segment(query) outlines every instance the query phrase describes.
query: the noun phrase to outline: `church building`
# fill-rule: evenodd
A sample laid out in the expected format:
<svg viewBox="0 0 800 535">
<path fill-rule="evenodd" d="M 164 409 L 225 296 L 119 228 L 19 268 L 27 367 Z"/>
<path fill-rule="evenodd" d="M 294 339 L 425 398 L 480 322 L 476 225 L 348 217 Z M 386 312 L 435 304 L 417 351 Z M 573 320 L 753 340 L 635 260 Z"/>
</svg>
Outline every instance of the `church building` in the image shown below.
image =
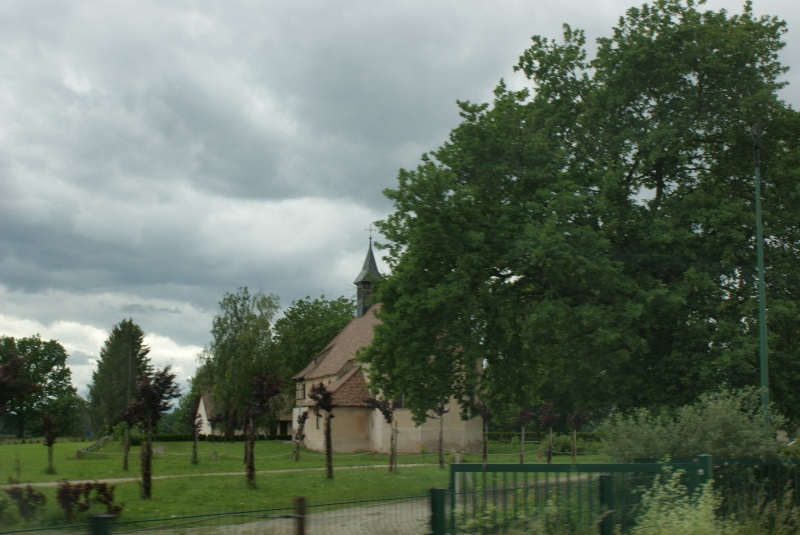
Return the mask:
<svg viewBox="0 0 800 535">
<path fill-rule="evenodd" d="M 296 432 L 297 418 L 302 411 L 311 411 L 305 426 L 305 444 L 311 450 L 324 452 L 323 418 L 315 416 L 310 408 L 313 403 L 309 397 L 311 387 L 322 382 L 333 395 L 336 406 L 333 411 L 332 431 L 333 451 L 340 453 L 363 452 L 370 451 L 388 453 L 390 446 L 390 428 L 379 411 L 371 409 L 364 400 L 376 394 L 369 390 L 369 371 L 367 365 L 357 359 L 359 350 L 369 345 L 373 339 L 375 326 L 380 322 L 378 315 L 380 304 L 373 302 L 373 296 L 382 277 L 377 267 L 370 238 L 370 243 L 363 266 L 354 283 L 357 288 L 357 309 L 355 318 L 309 362 L 307 366 L 293 377 L 296 382 L 296 400 L 293 412 L 293 431 Z M 478 451 L 481 443 L 481 419 L 461 420 L 459 405 L 452 400 L 442 423 L 437 419 L 430 419 L 418 426 L 412 419 L 410 410 L 396 407 L 394 413 L 398 429 L 397 452 L 407 453 L 434 452 L 438 446 L 440 424 L 444 431 L 444 449 L 451 451 Z"/>
</svg>

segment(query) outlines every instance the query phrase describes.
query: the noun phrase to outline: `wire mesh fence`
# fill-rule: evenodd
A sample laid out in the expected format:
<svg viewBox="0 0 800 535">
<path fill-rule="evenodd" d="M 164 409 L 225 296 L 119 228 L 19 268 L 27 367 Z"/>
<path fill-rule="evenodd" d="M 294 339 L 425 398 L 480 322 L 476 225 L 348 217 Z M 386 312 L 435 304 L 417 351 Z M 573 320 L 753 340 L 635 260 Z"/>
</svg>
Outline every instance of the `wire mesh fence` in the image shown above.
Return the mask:
<svg viewBox="0 0 800 535">
<path fill-rule="evenodd" d="M 429 496 L 410 496 L 401 498 L 319 504 L 296 503 L 293 507 L 188 516 L 125 521 L 115 520 L 107 515 L 96 515 L 90 524 L 77 524 L 46 528 L 32 528 L 7 531 L 0 529 L 2 535 L 38 533 L 50 535 L 76 533 L 114 534 L 153 533 L 172 535 L 195 535 L 218 534 L 243 535 L 255 534 L 272 535 L 375 535 L 416 535 L 429 533 L 431 509 Z"/>
<path fill-rule="evenodd" d="M 613 533 L 616 528 L 624 531 L 633 525 L 640 495 L 637 491 L 651 485 L 655 477 L 662 472 L 664 465 L 656 463 L 638 463 L 629 465 L 609 464 L 563 465 L 451 465 L 449 519 L 451 533 L 480 533 L 488 531 L 522 530 L 521 532 L 564 533 Z M 685 472 L 689 487 L 695 488 L 710 471 L 708 462 L 672 463 L 673 468 Z"/>
<path fill-rule="evenodd" d="M 109 515 L 92 518 L 96 525 L 78 524 L 57 527 L 5 530 L 0 526 L 1 535 L 29 533 L 51 534 L 76 533 L 161 533 L 177 535 L 197 535 L 215 533 L 246 534 L 356 535 L 361 534 L 397 535 L 479 533 L 548 533 L 569 534 L 626 532 L 638 523 L 644 490 L 665 482 L 667 472 L 678 474 L 680 486 L 690 495 L 706 483 L 711 483 L 721 499 L 720 516 L 742 518 L 744 512 L 758 514 L 757 525 L 770 528 L 790 522 L 800 528 L 800 514 L 790 509 L 800 501 L 798 463 L 790 461 L 765 461 L 719 460 L 702 455 L 692 461 L 663 463 L 548 465 L 488 464 L 451 464 L 449 489 L 432 489 L 431 495 L 320 504 L 306 503 L 302 497 L 292 507 L 140 520 L 114 519 Z"/>
</svg>

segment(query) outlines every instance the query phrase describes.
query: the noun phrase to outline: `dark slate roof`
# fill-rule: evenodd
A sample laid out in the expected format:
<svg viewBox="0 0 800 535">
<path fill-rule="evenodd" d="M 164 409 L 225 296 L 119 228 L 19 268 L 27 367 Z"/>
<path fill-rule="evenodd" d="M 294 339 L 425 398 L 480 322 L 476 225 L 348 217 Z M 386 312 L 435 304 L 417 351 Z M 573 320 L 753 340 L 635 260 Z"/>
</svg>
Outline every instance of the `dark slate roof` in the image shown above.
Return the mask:
<svg viewBox="0 0 800 535">
<path fill-rule="evenodd" d="M 354 282 L 355 285 L 365 281 L 373 282 L 381 280 L 382 276 L 378 270 L 376 261 L 373 253 L 371 242 L 371 240 L 366 257 L 360 273 Z"/>
</svg>

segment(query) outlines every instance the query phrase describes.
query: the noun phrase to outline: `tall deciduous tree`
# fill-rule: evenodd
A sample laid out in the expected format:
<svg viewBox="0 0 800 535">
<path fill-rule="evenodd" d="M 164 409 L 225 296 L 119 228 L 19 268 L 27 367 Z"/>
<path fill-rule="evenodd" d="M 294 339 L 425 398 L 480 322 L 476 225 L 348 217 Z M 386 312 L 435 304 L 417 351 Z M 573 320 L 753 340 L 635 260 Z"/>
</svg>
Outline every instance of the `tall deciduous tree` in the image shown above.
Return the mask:
<svg viewBox="0 0 800 535">
<path fill-rule="evenodd" d="M 139 379 L 134 399 L 129 403 L 124 412 L 127 421 L 134 422 L 141 425 L 144 433 L 144 442 L 140 451 L 142 478 L 141 493 L 143 499 L 150 499 L 152 495 L 152 459 L 153 455 L 152 442 L 155 429 L 162 415 L 171 408 L 173 399 L 180 397 L 180 388 L 174 383 L 175 375 L 168 366 L 161 370 L 156 370 L 151 376 L 146 375 Z"/>
<path fill-rule="evenodd" d="M 784 69 L 777 59 L 786 25 L 773 17 L 755 17 L 748 2 L 740 15 L 704 10 L 689 0 L 659 0 L 627 11 L 609 37 L 600 39 L 593 59 L 587 59 L 584 32 L 565 26 L 561 43 L 537 36 L 516 67 L 529 79 L 531 90 L 511 91 L 501 82 L 492 104 L 460 103 L 462 122 L 442 147 L 425 157 L 415 171 L 401 170 L 397 188 L 386 191 L 396 210 L 378 226 L 390 242 L 386 248 L 392 275 L 381 285 L 382 321 L 368 355 L 373 381 L 387 395 L 403 394 L 417 415 L 452 394 L 465 403 L 482 393 L 515 392 L 533 386 L 534 399 L 552 400 L 562 412 L 579 405 L 595 416 L 633 406 L 681 405 L 724 382 L 736 387 L 758 383 L 753 167 L 750 125 L 761 122 L 768 302 L 770 306 L 770 344 L 781 364 L 798 359 L 796 322 L 790 321 L 800 289 L 796 268 L 800 259 L 796 185 L 800 118 L 777 95 Z M 774 402 L 789 415 L 800 418 L 793 371 L 772 382 Z M 506 404 L 520 406 L 522 398 Z"/>
<path fill-rule="evenodd" d="M 9 401 L 6 419 L 16 430 L 19 437 L 23 436 L 26 431 L 39 430 L 39 424 L 44 411 L 61 399 L 73 399 L 77 397 L 76 390 L 71 383 L 71 370 L 66 366 L 67 353 L 63 346 L 56 340 L 43 341 L 39 335 L 17 339 L 5 336 L 0 337 L 0 363 L 6 362 L 12 354 L 24 357 L 24 365 L 21 370 L 21 377 L 26 381 L 41 386 L 36 391 L 30 391 L 25 395 L 18 395 Z M 68 404 L 62 403 L 60 407 L 62 411 L 69 408 Z M 80 419 L 80 414 L 70 414 L 71 419 Z"/>
<path fill-rule="evenodd" d="M 132 319 L 126 319 L 115 325 L 110 332 L 101 349 L 97 368 L 92 375 L 92 380 L 89 386 L 89 401 L 96 427 L 105 431 L 123 420 L 123 413 L 130 402 L 135 398 L 138 382 L 151 373 L 149 354 L 150 348 L 144 343 L 145 333 Z"/>
<path fill-rule="evenodd" d="M 39 392 L 41 387 L 30 380 L 26 372 L 26 365 L 25 358 L 18 355 L 13 350 L 3 355 L 3 359 L 0 363 L 0 416 L 6 415 L 15 400 L 21 399 Z"/>
<path fill-rule="evenodd" d="M 274 346 L 273 319 L 279 309 L 278 297 L 260 292 L 251 293 L 245 286 L 233 294 L 227 292 L 221 301 L 219 314 L 214 317 L 212 327 L 213 340 L 203 359 L 201 375 L 203 384 L 211 385 L 217 422 L 224 421 L 226 426 L 245 430 L 245 460 L 252 467 L 255 428 L 271 416 L 275 416 L 283 407 L 277 397 L 281 382 L 275 378 L 288 376 L 286 364 Z M 255 480 L 248 475 L 247 482 L 251 488 L 255 488 Z"/>
</svg>

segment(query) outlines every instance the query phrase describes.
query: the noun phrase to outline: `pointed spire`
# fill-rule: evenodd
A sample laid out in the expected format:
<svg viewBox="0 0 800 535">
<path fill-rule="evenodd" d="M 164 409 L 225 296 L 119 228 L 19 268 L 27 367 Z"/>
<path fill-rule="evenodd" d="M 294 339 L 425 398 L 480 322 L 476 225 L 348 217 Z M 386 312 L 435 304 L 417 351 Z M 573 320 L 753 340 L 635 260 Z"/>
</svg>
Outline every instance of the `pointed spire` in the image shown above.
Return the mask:
<svg viewBox="0 0 800 535">
<path fill-rule="evenodd" d="M 357 287 L 357 317 L 359 318 L 363 316 L 372 304 L 371 298 L 375 291 L 376 284 L 383 278 L 378 270 L 372 247 L 372 239 L 370 235 L 368 251 L 361 270 L 354 283 Z"/>
<path fill-rule="evenodd" d="M 372 239 L 370 236 L 369 243 L 369 248 L 360 273 L 354 282 L 356 285 L 367 280 L 370 282 L 375 282 L 381 280 L 382 276 L 379 271 L 377 265 L 373 252 L 372 245 Z"/>
</svg>

